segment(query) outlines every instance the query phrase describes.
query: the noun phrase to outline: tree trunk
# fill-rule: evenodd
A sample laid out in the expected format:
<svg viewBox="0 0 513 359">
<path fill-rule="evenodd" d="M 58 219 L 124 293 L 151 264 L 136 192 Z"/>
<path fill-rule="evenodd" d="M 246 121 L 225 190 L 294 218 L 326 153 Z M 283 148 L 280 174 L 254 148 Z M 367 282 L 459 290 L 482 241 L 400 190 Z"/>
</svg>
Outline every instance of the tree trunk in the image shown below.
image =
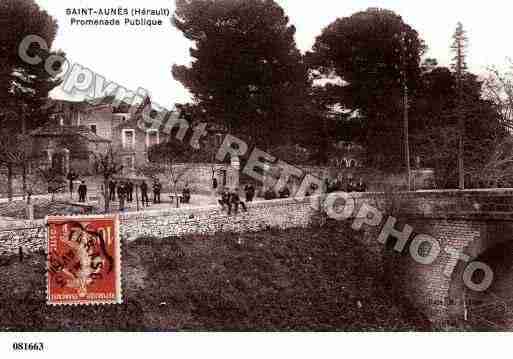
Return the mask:
<svg viewBox="0 0 513 359">
<path fill-rule="evenodd" d="M 11 201 L 13 200 L 13 169 L 11 164 L 10 163 L 7 167 L 8 175 L 7 173 L 8 181 L 8 200 Z"/>
<path fill-rule="evenodd" d="M 180 201 L 177 191 L 177 185 L 175 182 L 173 186 L 173 191 L 175 195 L 176 201 L 176 208 L 179 208 L 180 206 Z"/>
<path fill-rule="evenodd" d="M 104 192 L 105 208 L 105 213 L 109 213 L 110 209 L 110 195 L 108 185 L 108 179 L 104 179 L 104 188 L 103 192 Z"/>
<path fill-rule="evenodd" d="M 22 166 L 22 176 L 23 194 L 23 199 L 25 199 L 27 195 L 27 167 L 26 163 L 23 163 Z"/>
</svg>

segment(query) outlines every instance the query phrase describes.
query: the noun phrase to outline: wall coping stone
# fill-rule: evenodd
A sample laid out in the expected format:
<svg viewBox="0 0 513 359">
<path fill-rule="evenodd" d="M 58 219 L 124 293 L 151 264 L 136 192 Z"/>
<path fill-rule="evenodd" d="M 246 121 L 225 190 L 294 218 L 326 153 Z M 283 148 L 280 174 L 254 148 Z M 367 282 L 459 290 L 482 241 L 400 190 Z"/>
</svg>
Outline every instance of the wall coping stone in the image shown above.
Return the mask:
<svg viewBox="0 0 513 359">
<path fill-rule="evenodd" d="M 222 211 L 219 205 L 209 205 L 209 206 L 178 208 L 168 208 L 164 209 L 119 213 L 120 221 L 138 218 L 145 218 L 158 217 L 168 215 L 192 215 L 209 213 L 217 213 Z M 271 200 L 262 200 L 246 203 L 248 210 L 251 208 L 264 208 L 281 207 L 290 204 L 306 204 L 310 203 L 311 199 L 318 198 L 318 196 L 312 196 L 313 197 L 279 199 Z"/>
</svg>

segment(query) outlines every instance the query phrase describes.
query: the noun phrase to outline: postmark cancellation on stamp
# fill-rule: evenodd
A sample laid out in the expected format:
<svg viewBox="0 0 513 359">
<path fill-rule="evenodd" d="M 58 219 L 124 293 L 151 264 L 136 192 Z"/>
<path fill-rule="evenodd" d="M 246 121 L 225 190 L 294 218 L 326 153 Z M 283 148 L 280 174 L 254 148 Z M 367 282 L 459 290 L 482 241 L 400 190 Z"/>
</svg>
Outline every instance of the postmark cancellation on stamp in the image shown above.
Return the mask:
<svg viewBox="0 0 513 359">
<path fill-rule="evenodd" d="M 47 217 L 48 238 L 47 281 L 47 303 L 51 305 L 82 304 L 118 304 L 122 302 L 121 283 L 121 260 L 119 228 L 119 220 L 117 216 L 108 216 L 71 216 Z"/>
</svg>

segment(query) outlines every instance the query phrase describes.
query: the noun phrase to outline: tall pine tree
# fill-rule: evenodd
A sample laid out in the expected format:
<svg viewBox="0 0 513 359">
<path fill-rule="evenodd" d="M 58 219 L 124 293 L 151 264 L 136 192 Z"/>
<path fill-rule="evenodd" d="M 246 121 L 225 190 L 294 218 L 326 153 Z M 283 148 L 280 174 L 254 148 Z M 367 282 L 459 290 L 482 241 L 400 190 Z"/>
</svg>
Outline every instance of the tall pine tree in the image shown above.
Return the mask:
<svg viewBox="0 0 513 359">
<path fill-rule="evenodd" d="M 174 77 L 190 90 L 198 104 L 207 116 L 225 127 L 234 134 L 243 136 L 251 143 L 260 145 L 266 149 L 288 140 L 294 141 L 299 128 L 297 124 L 303 117 L 301 111 L 303 100 L 309 84 L 307 72 L 294 40 L 295 28 L 291 25 L 282 8 L 274 0 L 178 0 L 173 24 L 195 45 L 189 50 L 194 61 L 190 67 L 174 65 L 172 73 Z"/>
<path fill-rule="evenodd" d="M 465 187 L 464 151 L 465 137 L 465 121 L 463 92 L 463 88 L 462 86 L 465 73 L 467 69 L 466 58 L 466 51 L 468 40 L 466 33 L 461 22 L 458 22 L 456 30 L 453 36 L 454 41 L 452 47 L 453 52 L 455 53 L 455 57 L 453 59 L 452 67 L 456 74 L 458 97 L 458 102 L 457 106 L 458 110 L 458 129 L 459 133 L 458 146 L 458 167 L 459 189 L 463 190 Z"/>
<path fill-rule="evenodd" d="M 19 46 L 27 35 L 36 35 L 44 39 L 50 49 L 57 33 L 57 23 L 48 13 L 40 9 L 38 5 L 32 0 L 1 0 L 0 5 L 0 69 L 0 139 L 2 147 L 0 153 L 0 164 L 7 168 L 9 186 L 9 197 L 12 197 L 12 179 L 14 167 L 21 167 L 24 180 L 29 157 L 29 148 L 24 145 L 29 142 L 26 136 L 27 131 L 43 123 L 49 118 L 45 110 L 49 92 L 61 83 L 54 73 L 49 73 L 45 67 L 45 60 L 49 57 L 58 53 L 44 50 L 36 44 L 27 50 L 33 55 L 37 54 L 43 60 L 38 64 L 34 65 L 26 63 L 19 55 Z M 62 64 L 55 61 L 53 71 L 58 71 Z M 59 53 L 62 59 L 64 59 L 64 53 Z M 16 142 L 23 146 L 15 146 Z"/>
</svg>

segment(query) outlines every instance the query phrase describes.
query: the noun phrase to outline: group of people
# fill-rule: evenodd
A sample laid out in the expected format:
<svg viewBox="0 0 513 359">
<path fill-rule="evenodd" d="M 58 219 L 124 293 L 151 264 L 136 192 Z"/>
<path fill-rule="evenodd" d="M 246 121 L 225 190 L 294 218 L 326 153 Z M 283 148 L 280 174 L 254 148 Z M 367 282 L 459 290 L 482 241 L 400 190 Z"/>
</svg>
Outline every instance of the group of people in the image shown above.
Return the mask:
<svg viewBox="0 0 513 359">
<path fill-rule="evenodd" d="M 129 180 L 127 181 L 119 181 L 111 180 L 108 185 L 109 189 L 109 199 L 112 201 L 118 200 L 120 210 L 124 210 L 126 202 L 130 203 L 134 201 L 134 193 L 135 187 L 134 183 Z M 143 206 L 149 206 L 149 202 L 150 202 L 148 194 L 149 188 L 148 184 L 143 180 L 139 186 L 141 194 L 141 201 Z M 162 186 L 159 180 L 155 179 L 152 186 L 153 192 L 153 203 L 161 203 L 161 195 Z"/>
<path fill-rule="evenodd" d="M 134 184 L 130 181 L 122 181 L 116 182 L 118 181 L 111 180 L 108 185 L 109 189 L 109 197 L 110 201 L 116 201 L 116 195 L 119 202 L 119 208 L 121 211 L 125 209 L 126 202 L 133 202 Z"/>
<path fill-rule="evenodd" d="M 240 205 L 244 211 L 247 212 L 247 208 L 245 203 L 240 199 L 238 188 L 232 190 L 228 190 L 225 186 L 221 193 L 221 199 L 218 201 L 222 208 L 222 210 L 227 210 L 228 215 L 231 215 L 232 211 L 237 215 L 239 207 Z M 250 203 L 253 199 L 253 197 L 250 197 Z M 246 191 L 246 199 L 248 199 L 247 195 L 248 193 Z"/>
<path fill-rule="evenodd" d="M 327 193 L 340 192 L 348 192 L 346 193 L 355 192 L 367 192 L 367 186 L 361 177 L 357 183 L 351 177 L 345 180 L 341 180 L 338 178 L 332 181 L 328 179 L 325 180 L 326 191 Z"/>
<path fill-rule="evenodd" d="M 273 200 L 278 198 L 283 199 L 288 198 L 292 195 L 288 186 L 286 186 L 277 192 L 279 193 L 277 195 L 273 188 L 269 188 L 263 192 L 263 196 L 265 200 Z"/>
</svg>

